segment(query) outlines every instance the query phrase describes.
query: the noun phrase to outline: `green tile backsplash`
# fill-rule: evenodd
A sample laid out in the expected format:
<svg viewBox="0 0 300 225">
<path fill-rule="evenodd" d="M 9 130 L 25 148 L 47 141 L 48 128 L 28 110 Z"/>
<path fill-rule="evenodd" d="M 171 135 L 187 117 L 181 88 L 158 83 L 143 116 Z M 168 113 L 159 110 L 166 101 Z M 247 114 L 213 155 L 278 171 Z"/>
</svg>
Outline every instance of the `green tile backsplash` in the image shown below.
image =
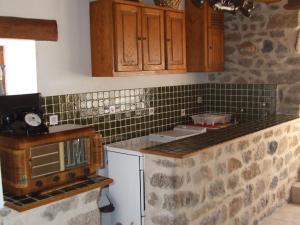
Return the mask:
<svg viewBox="0 0 300 225">
<path fill-rule="evenodd" d="M 277 85 L 269 84 L 224 84 L 216 83 L 206 84 L 204 92 L 205 94 L 204 99 L 205 111 L 210 112 L 221 112 L 234 114 L 236 118 L 240 121 L 244 121 L 263 118 L 276 114 L 276 101 Z"/>
<path fill-rule="evenodd" d="M 64 124 L 71 123 L 94 126 L 96 130 L 103 135 L 105 144 L 145 135 L 155 132 L 163 131 L 171 129 L 178 124 L 186 124 L 191 122 L 190 115 L 206 112 L 230 112 L 237 113 L 238 117 L 242 119 L 249 118 L 257 118 L 262 112 L 262 115 L 275 113 L 276 85 L 263 85 L 251 86 L 247 85 L 233 86 L 229 84 L 196 84 L 192 85 L 170 86 L 164 87 L 144 88 L 104 91 L 86 93 L 44 97 L 43 102 L 43 106 L 44 114 L 47 125 L 49 125 L 49 116 L 57 114 L 59 118 L 59 124 Z M 262 91 L 265 100 L 258 106 L 249 104 L 252 102 L 257 102 L 255 97 L 257 92 L 261 95 Z M 181 109 L 186 109 L 186 116 L 181 116 Z M 154 108 L 154 116 L 149 113 L 149 108 Z M 202 97 L 202 103 L 197 102 L 198 97 Z M 244 108 L 245 101 L 248 102 Z M 253 99 L 249 98 L 253 95 Z"/>
</svg>

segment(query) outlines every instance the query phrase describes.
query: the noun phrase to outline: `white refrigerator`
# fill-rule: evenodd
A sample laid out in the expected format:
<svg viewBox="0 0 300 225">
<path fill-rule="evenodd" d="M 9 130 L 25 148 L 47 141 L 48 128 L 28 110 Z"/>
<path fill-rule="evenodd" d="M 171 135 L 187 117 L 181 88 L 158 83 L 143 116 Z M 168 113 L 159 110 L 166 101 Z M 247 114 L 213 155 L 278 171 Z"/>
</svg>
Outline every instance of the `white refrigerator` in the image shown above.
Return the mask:
<svg viewBox="0 0 300 225">
<path fill-rule="evenodd" d="M 160 144 L 192 136 L 206 132 L 206 129 L 181 126 L 174 128 L 174 130 L 162 132 L 143 137 L 137 138 L 115 143 L 105 146 L 107 160 L 108 176 L 114 180 L 112 184 L 109 187 L 109 197 L 116 209 L 111 214 L 111 225 L 116 225 L 120 224 L 125 225 L 144 225 L 144 220 L 147 215 L 145 215 L 145 202 L 144 179 L 144 155 L 139 151 L 142 149 Z"/>
<path fill-rule="evenodd" d="M 117 148 L 118 147 L 107 146 L 106 149 L 107 153 L 108 169 L 108 176 L 112 178 L 114 181 L 109 187 L 109 197 L 115 208 L 114 212 L 111 213 L 111 224 L 114 225 L 118 224 L 127 225 L 143 225 L 144 223 L 145 212 L 144 195 L 144 157 L 140 152 Z"/>
</svg>

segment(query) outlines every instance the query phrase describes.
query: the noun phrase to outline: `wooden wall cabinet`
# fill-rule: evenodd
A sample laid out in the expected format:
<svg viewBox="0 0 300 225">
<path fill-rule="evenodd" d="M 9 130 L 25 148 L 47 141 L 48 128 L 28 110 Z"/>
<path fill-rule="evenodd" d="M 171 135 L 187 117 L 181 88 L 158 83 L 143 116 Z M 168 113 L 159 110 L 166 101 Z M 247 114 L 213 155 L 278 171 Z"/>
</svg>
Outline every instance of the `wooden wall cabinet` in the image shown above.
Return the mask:
<svg viewBox="0 0 300 225">
<path fill-rule="evenodd" d="M 120 0 L 106 0 L 104 1 L 95 1 L 90 3 L 91 29 L 92 67 L 92 72 L 93 76 L 120 76 L 150 74 L 177 73 L 186 71 L 185 20 L 185 16 L 183 11 L 169 9 L 132 2 Z"/>
<path fill-rule="evenodd" d="M 224 71 L 224 16 L 222 11 L 216 11 L 210 7 L 208 1 L 204 1 L 204 4 L 200 7 L 195 6 L 192 2 L 192 0 L 186 0 L 186 9 L 187 51 L 187 71 L 192 72 L 201 72 Z"/>
</svg>

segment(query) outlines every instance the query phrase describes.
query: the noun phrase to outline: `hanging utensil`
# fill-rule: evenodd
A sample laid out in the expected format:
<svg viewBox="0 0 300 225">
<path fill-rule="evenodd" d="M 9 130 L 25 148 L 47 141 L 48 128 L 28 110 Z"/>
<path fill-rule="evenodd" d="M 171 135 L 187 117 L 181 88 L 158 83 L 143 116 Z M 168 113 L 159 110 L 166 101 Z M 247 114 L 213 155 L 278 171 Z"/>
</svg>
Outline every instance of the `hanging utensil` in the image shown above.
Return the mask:
<svg viewBox="0 0 300 225">
<path fill-rule="evenodd" d="M 243 14 L 244 16 L 249 17 L 251 16 L 251 12 L 252 12 L 254 8 L 254 4 L 253 1 L 247 0 L 210 0 L 210 4 L 214 9 L 219 10 L 226 11 L 230 13 L 235 15 L 236 14 L 239 12 Z"/>
</svg>

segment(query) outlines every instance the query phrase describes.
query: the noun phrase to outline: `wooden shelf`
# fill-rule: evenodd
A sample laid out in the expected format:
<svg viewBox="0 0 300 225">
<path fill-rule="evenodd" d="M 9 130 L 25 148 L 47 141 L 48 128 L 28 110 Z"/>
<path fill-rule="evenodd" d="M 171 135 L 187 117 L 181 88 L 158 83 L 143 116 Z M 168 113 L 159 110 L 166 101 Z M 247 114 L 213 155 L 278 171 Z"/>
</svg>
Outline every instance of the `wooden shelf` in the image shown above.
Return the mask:
<svg viewBox="0 0 300 225">
<path fill-rule="evenodd" d="M 9 193 L 4 193 L 5 206 L 13 209 L 19 212 L 23 212 L 35 208 L 57 201 L 71 197 L 94 189 L 104 187 L 110 185 L 113 181 L 112 179 L 104 177 L 99 176 L 96 176 L 84 179 L 70 185 L 51 190 L 44 193 L 35 194 L 31 194 L 24 196 L 20 197 L 13 195 Z"/>
<path fill-rule="evenodd" d="M 4 38 L 25 39 L 29 39 L 41 41 L 58 41 L 58 33 L 57 22 L 54 20 L 50 20 L 32 19 L 26 18 L 12 17 L 0 16 L 0 38 Z"/>
</svg>

